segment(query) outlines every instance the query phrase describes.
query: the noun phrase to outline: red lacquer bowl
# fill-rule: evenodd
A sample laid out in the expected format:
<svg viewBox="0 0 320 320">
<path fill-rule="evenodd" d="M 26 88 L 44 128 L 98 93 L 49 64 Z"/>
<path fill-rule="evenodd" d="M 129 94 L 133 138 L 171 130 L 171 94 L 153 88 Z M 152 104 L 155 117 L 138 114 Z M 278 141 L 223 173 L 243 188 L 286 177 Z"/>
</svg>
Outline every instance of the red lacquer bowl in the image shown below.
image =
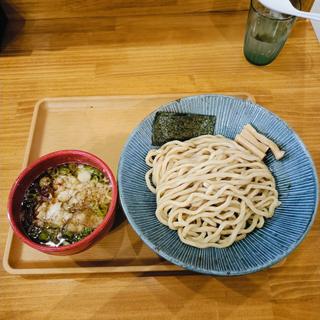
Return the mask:
<svg viewBox="0 0 320 320">
<path fill-rule="evenodd" d="M 25 243 L 31 247 L 45 253 L 56 255 L 69 255 L 77 253 L 87 249 L 104 236 L 109 231 L 113 224 L 116 211 L 116 204 L 118 195 L 117 184 L 114 176 L 110 168 L 100 159 L 94 155 L 84 151 L 74 150 L 61 150 L 43 156 L 23 170 L 14 183 L 9 194 L 8 205 L 8 218 L 15 234 Z M 102 172 L 109 178 L 112 188 L 112 200 L 106 216 L 102 222 L 93 232 L 83 239 L 75 243 L 69 245 L 57 247 L 52 247 L 39 244 L 31 240 L 23 231 L 21 220 L 23 213 L 21 206 L 25 192 L 29 186 L 41 173 L 45 172 L 48 168 L 71 162 L 90 165 L 98 169 Z"/>
</svg>

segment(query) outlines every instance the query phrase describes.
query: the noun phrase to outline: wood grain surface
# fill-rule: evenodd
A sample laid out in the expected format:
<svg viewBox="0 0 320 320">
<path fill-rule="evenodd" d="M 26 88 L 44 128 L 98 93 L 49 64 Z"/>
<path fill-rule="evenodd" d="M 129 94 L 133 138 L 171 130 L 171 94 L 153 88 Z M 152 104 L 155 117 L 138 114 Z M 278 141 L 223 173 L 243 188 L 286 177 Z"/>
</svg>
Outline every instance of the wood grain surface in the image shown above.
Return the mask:
<svg viewBox="0 0 320 320">
<path fill-rule="evenodd" d="M 246 10 L 249 8 L 250 0 L 71 0 L 2 0 L 6 10 L 11 17 L 21 16 L 25 19 L 42 19 L 86 17 L 96 17 L 138 15 L 175 14 L 202 12 L 223 11 Z M 301 0 L 304 9 L 309 10 L 314 0 Z"/>
<path fill-rule="evenodd" d="M 312 155 L 319 173 L 320 170 L 320 137 L 319 133 L 320 113 L 320 48 L 309 22 L 300 20 L 295 27 L 283 51 L 273 64 L 265 67 L 257 67 L 248 63 L 241 53 L 247 12 L 227 13 L 108 18 L 60 19 L 53 21 L 27 21 L 22 25 L 15 25 L 0 58 L 0 122 L 0 192 L 1 196 L 0 235 L 0 247 L 3 252 L 8 226 L 5 207 L 9 189 L 14 179 L 20 171 L 34 104 L 39 99 L 50 96 L 109 95 L 169 93 L 188 92 L 192 93 L 241 91 L 253 94 L 258 102 L 279 115 L 301 136 Z M 189 319 L 250 320 L 299 319 L 318 320 L 320 312 L 320 215 L 303 243 L 292 253 L 281 267 L 242 277 L 226 278 L 197 275 L 153 274 L 34 276 L 23 277 L 9 275 L 0 269 L 0 319 Z"/>
</svg>

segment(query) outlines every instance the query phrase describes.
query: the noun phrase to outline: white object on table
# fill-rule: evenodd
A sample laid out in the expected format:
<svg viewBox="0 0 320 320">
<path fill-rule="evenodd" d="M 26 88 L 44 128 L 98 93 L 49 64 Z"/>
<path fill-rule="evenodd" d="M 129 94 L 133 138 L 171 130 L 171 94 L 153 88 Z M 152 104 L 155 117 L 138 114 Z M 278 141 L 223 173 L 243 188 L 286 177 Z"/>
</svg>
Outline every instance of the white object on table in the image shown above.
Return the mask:
<svg viewBox="0 0 320 320">
<path fill-rule="evenodd" d="M 320 42 L 320 22 L 316 21 L 311 21 L 312 24 L 315 31 L 317 37 Z M 315 0 L 311 10 L 311 12 L 320 14 L 320 0 Z"/>
<path fill-rule="evenodd" d="M 309 12 L 301 11 L 296 9 L 289 0 L 280 0 L 282 1 L 276 0 L 259 0 L 264 6 L 272 10 L 282 13 L 295 16 L 313 20 L 318 21 L 320 21 L 320 14 Z"/>
</svg>

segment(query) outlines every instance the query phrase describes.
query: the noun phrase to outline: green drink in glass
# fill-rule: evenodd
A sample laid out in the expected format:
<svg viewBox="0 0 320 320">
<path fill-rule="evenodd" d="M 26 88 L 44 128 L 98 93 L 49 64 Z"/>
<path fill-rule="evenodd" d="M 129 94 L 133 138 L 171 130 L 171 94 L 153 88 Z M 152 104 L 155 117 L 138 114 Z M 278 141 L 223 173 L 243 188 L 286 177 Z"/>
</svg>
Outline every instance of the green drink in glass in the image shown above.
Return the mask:
<svg viewBox="0 0 320 320">
<path fill-rule="evenodd" d="M 265 7 L 257 0 L 251 0 L 251 6 L 248 15 L 247 26 L 244 44 L 244 55 L 249 62 L 258 65 L 266 65 L 272 62 L 277 57 L 285 43 L 289 35 L 295 21 L 296 17 L 276 12 Z M 300 0 L 291 0 L 292 4 L 298 9 L 301 7 Z"/>
</svg>

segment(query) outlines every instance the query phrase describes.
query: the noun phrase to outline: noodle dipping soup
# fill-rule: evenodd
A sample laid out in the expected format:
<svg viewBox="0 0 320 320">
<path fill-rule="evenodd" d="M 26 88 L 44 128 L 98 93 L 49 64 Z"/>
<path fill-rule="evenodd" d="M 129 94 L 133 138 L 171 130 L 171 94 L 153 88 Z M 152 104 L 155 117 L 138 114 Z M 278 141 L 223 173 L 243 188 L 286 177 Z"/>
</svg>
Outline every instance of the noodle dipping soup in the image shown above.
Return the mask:
<svg viewBox="0 0 320 320">
<path fill-rule="evenodd" d="M 42 157 L 23 171 L 17 179 L 10 192 L 8 206 L 8 215 L 12 228 L 19 238 L 30 246 L 40 251 L 51 254 L 62 255 L 74 254 L 84 250 L 91 246 L 111 228 L 114 220 L 117 195 L 117 188 L 115 179 L 110 169 L 102 160 L 87 152 L 72 150 L 54 152 Z"/>
</svg>

